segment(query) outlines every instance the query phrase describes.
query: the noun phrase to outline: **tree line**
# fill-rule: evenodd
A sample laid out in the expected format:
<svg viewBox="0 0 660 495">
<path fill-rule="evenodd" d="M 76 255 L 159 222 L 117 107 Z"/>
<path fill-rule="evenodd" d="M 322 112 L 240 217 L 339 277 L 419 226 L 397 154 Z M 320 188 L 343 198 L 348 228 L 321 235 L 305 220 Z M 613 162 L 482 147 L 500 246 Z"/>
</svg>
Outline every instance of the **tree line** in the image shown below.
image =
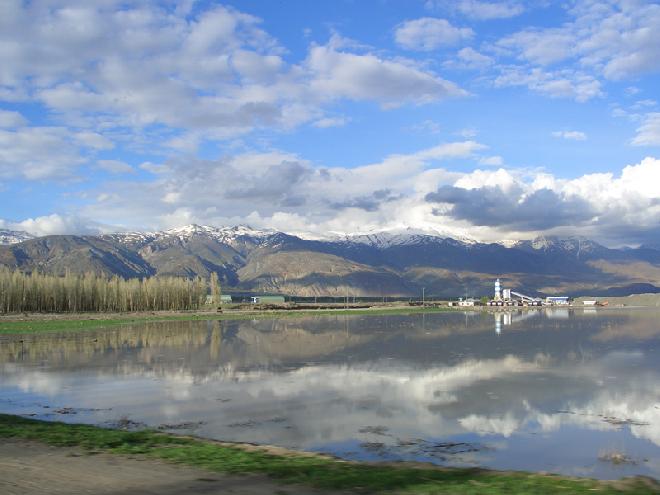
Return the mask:
<svg viewBox="0 0 660 495">
<path fill-rule="evenodd" d="M 220 304 L 220 291 L 217 276 L 211 278 L 211 288 L 207 281 L 199 277 L 190 279 L 173 277 L 152 277 L 141 279 L 126 279 L 116 276 L 110 277 L 93 273 L 77 274 L 68 273 L 63 276 L 50 275 L 37 272 L 26 273 L 0 266 L 0 313 L 31 312 L 116 312 L 178 310 L 196 310 L 207 303 L 207 295 L 211 289 L 211 303 Z"/>
</svg>

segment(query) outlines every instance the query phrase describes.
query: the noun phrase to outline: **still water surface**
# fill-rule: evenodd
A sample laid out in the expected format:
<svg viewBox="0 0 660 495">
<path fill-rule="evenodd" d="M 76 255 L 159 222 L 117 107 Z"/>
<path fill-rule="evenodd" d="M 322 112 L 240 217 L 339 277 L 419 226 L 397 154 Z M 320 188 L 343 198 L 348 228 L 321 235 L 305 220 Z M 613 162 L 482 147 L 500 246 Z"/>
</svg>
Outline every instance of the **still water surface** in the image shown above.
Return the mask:
<svg viewBox="0 0 660 495">
<path fill-rule="evenodd" d="M 0 411 L 45 419 L 106 425 L 145 425 L 217 439 L 262 443 L 330 453 L 346 458 L 376 460 L 419 460 L 448 465 L 537 470 L 603 478 L 642 474 L 660 478 L 660 310 L 609 310 L 544 310 L 510 314 L 457 313 L 405 316 L 341 316 L 249 321 L 147 323 L 89 332 L 0 337 Z M 612 455 L 622 456 L 618 464 L 611 461 Z"/>
</svg>

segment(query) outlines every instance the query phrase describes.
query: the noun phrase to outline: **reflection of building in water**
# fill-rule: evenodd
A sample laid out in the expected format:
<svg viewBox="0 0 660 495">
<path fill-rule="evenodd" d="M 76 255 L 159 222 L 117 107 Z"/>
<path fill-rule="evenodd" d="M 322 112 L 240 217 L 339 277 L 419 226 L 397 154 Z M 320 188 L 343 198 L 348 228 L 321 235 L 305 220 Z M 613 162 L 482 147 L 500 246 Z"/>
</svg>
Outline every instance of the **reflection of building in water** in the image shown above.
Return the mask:
<svg viewBox="0 0 660 495">
<path fill-rule="evenodd" d="M 494 313 L 495 323 L 495 331 L 497 335 L 501 334 L 502 326 L 509 326 L 515 323 L 519 323 L 525 320 L 536 317 L 540 314 L 539 311 L 520 311 L 516 312 L 506 311 Z"/>
<path fill-rule="evenodd" d="M 497 335 L 501 334 L 501 329 L 502 325 L 507 326 L 512 325 L 512 313 L 508 312 L 501 313 L 494 313 L 495 319 L 495 330 Z"/>
<path fill-rule="evenodd" d="M 545 314 L 549 317 L 547 318 L 556 319 L 568 319 L 570 315 L 569 313 L 569 309 L 567 308 L 553 308 L 551 309 L 547 309 Z"/>
</svg>

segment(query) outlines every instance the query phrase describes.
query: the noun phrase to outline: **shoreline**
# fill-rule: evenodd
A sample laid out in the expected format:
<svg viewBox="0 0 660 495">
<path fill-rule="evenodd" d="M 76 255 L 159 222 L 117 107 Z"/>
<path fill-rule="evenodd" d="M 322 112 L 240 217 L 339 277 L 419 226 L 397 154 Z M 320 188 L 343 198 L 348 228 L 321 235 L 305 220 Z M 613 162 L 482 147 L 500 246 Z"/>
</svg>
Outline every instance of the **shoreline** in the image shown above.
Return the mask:
<svg viewBox="0 0 660 495">
<path fill-rule="evenodd" d="M 654 309 L 658 306 L 644 305 L 620 305 L 602 306 L 597 308 L 577 305 L 563 306 L 524 307 L 518 306 L 478 306 L 470 307 L 448 306 L 378 306 L 354 308 L 341 308 L 333 307 L 317 309 L 230 309 L 222 312 L 212 311 L 172 311 L 117 313 L 92 312 L 88 313 L 46 313 L 0 314 L 0 335 L 14 335 L 50 332 L 69 332 L 90 330 L 132 324 L 178 321 L 225 321 L 336 316 L 385 316 L 471 312 L 492 314 L 521 311 L 541 311 L 552 309 L 610 311 L 624 309 Z"/>
<path fill-rule="evenodd" d="M 16 441 L 35 442 L 57 447 L 80 448 L 90 454 L 128 455 L 142 459 L 163 461 L 223 474 L 249 476 L 260 475 L 283 485 L 297 484 L 328 490 L 354 491 L 360 493 L 405 493 L 412 494 L 449 493 L 453 494 L 558 493 L 589 493 L 595 491 L 608 494 L 621 493 L 639 494 L 646 493 L 660 493 L 660 482 L 647 477 L 639 476 L 613 481 L 604 481 L 551 474 L 516 471 L 498 471 L 480 468 L 452 468 L 412 462 L 392 462 L 386 463 L 347 461 L 321 454 L 294 451 L 278 447 L 210 440 L 149 430 L 133 431 L 103 428 L 96 426 L 43 421 L 10 415 L 0 414 L 0 438 Z"/>
<path fill-rule="evenodd" d="M 51 331 L 79 331 L 114 326 L 147 322 L 244 320 L 343 315 L 364 316 L 378 316 L 445 313 L 465 310 L 465 308 L 456 308 L 441 306 L 429 306 L 425 307 L 415 306 L 375 306 L 370 308 L 347 309 L 343 308 L 252 310 L 228 310 L 221 313 L 216 311 L 174 311 L 131 313 L 37 313 L 0 315 L 0 335 L 46 332 Z"/>
</svg>

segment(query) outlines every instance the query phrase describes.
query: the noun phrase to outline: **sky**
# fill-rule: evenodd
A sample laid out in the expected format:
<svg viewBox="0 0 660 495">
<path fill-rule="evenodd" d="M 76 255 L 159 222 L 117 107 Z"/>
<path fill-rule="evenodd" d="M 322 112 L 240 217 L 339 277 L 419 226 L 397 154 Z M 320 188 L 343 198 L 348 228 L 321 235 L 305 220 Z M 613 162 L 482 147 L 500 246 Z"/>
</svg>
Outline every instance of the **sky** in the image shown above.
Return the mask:
<svg viewBox="0 0 660 495">
<path fill-rule="evenodd" d="M 253 0 L 227 1 L 3 0 L 0 4 L 0 228 L 28 231 L 34 235 L 165 229 L 193 223 L 218 226 L 245 224 L 308 236 L 411 228 L 486 241 L 533 238 L 538 235 L 585 236 L 611 246 L 660 245 L 660 3 L 647 1 L 445 0 Z"/>
</svg>

